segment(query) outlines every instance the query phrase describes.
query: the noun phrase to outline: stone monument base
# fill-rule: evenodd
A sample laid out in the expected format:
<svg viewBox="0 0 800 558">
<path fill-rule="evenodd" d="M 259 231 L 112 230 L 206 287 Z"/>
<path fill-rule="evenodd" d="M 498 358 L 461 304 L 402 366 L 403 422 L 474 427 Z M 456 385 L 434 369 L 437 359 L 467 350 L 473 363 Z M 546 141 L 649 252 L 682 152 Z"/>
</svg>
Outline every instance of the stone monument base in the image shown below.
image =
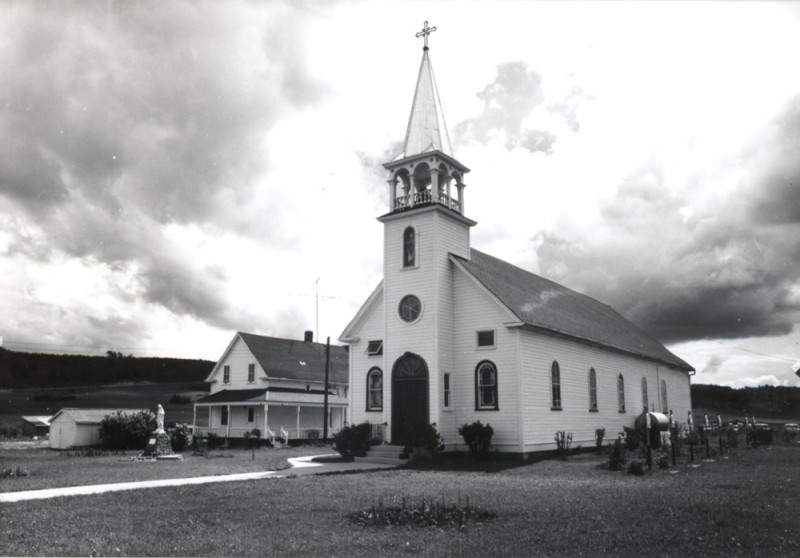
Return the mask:
<svg viewBox="0 0 800 558">
<path fill-rule="evenodd" d="M 165 431 L 161 430 L 153 433 L 141 457 L 153 457 L 172 456 L 176 455 L 172 448 L 169 436 Z"/>
</svg>

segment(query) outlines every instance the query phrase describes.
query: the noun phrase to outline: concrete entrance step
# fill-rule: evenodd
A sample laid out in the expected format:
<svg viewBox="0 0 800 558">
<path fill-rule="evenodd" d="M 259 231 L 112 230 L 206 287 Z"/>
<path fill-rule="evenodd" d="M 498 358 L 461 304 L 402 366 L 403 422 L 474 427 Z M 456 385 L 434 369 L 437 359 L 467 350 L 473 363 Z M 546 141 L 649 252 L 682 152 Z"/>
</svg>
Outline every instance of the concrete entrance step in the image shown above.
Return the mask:
<svg viewBox="0 0 800 558">
<path fill-rule="evenodd" d="M 389 445 L 378 445 L 371 446 L 365 457 L 356 457 L 355 462 L 388 464 L 399 465 L 407 464 L 408 460 L 400 457 L 404 449 L 403 446 Z"/>
</svg>

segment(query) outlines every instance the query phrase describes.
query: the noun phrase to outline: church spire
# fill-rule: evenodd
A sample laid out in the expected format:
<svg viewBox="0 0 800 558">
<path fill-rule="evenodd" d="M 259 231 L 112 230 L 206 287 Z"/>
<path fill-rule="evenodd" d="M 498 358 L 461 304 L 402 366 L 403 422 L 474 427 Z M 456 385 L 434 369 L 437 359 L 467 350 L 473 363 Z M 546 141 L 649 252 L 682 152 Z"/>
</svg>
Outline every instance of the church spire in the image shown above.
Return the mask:
<svg viewBox="0 0 800 558">
<path fill-rule="evenodd" d="M 464 187 L 463 176 L 470 170 L 454 158 L 428 52 L 428 35 L 437 29 L 429 26 L 426 20 L 423 30 L 415 36 L 424 38 L 423 54 L 405 139 L 403 152 L 383 166 L 392 173 L 389 182 L 389 204 L 391 213 L 402 211 L 429 204 L 438 204 L 463 215 L 464 209 Z"/>
<path fill-rule="evenodd" d="M 403 158 L 435 150 L 439 151 L 451 157 L 453 153 L 436 84 L 428 51 L 428 35 L 437 29 L 429 26 L 427 20 L 422 30 L 415 35 L 424 37 L 423 57 L 421 63 L 404 145 Z"/>
</svg>

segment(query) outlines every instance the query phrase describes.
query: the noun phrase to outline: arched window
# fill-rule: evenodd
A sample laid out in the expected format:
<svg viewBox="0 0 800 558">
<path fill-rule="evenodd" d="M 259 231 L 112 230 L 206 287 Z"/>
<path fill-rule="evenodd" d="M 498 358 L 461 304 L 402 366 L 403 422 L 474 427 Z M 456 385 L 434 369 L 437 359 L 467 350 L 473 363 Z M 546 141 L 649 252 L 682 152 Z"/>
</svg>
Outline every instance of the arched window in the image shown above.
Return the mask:
<svg viewBox="0 0 800 558">
<path fill-rule="evenodd" d="M 475 378 L 476 392 L 476 410 L 496 410 L 499 408 L 498 403 L 498 382 L 496 365 L 489 361 L 482 361 L 476 368 Z"/>
<path fill-rule="evenodd" d="M 403 268 L 412 267 L 416 266 L 416 246 L 415 229 L 410 226 L 404 230 L 403 237 Z"/>
<path fill-rule="evenodd" d="M 669 411 L 668 403 L 667 388 L 666 381 L 661 379 L 661 398 L 662 410 L 661 408 L 662 413 L 668 413 Z"/>
<path fill-rule="evenodd" d="M 382 410 L 383 396 L 383 378 L 382 371 L 378 368 L 373 368 L 368 372 L 367 379 L 367 411 L 378 411 Z"/>
<path fill-rule="evenodd" d="M 589 375 L 589 411 L 598 411 L 597 392 L 597 386 L 596 373 L 594 368 L 590 368 Z"/>
<path fill-rule="evenodd" d="M 625 400 L 624 379 L 622 375 L 623 374 L 619 374 L 617 382 L 618 396 L 618 408 L 619 412 L 625 412 Z"/>
<path fill-rule="evenodd" d="M 642 377 L 641 385 L 642 393 L 642 399 L 643 411 L 650 411 L 649 406 L 648 387 L 646 378 Z"/>
<path fill-rule="evenodd" d="M 561 409 L 561 392 L 560 369 L 558 362 L 553 360 L 551 367 L 551 409 Z"/>
</svg>

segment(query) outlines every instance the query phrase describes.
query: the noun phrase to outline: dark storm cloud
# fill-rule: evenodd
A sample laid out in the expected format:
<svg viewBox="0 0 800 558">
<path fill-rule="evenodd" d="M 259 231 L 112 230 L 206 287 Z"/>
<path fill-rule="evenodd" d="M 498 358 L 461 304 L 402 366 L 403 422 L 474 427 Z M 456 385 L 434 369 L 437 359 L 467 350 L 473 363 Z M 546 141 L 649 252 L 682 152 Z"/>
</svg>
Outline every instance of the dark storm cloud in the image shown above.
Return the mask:
<svg viewBox="0 0 800 558">
<path fill-rule="evenodd" d="M 14 3 L 3 8 L 6 32 L 0 51 L 0 143 L 4 149 L 0 167 L 0 196 L 16 205 L 28 225 L 42 232 L 37 240 L 11 229 L 9 249 L 40 259 L 56 252 L 113 265 L 134 264 L 148 300 L 179 314 L 193 314 L 213 325 L 230 328 L 219 278 L 208 272 L 206 262 L 191 262 L 166 239 L 160 225 L 179 224 L 219 227 L 264 239 L 274 228 L 260 228 L 248 203 L 255 180 L 266 172 L 269 154 L 264 152 L 264 136 L 285 110 L 309 105 L 318 99 L 322 90 L 309 76 L 296 47 L 302 36 L 303 13 L 279 4 L 250 42 L 241 38 L 250 16 L 239 6 L 197 2 L 79 2 L 59 4 Z M 249 44 L 261 45 L 261 55 L 253 56 Z"/>
<path fill-rule="evenodd" d="M 578 131 L 580 127 L 577 118 L 577 107 L 582 94 L 579 88 L 574 88 L 566 98 L 551 104 L 546 104 L 541 75 L 534 70 L 529 70 L 525 62 L 508 62 L 498 66 L 496 79 L 477 95 L 484 103 L 483 111 L 478 117 L 461 122 L 455 128 L 456 137 L 463 141 L 475 140 L 485 145 L 501 133 L 506 149 L 522 148 L 532 152 L 552 153 L 557 137 L 552 131 L 526 128 L 523 121 L 538 107 L 560 116 L 565 120 L 570 130 Z"/>
<path fill-rule="evenodd" d="M 738 188 L 728 185 L 731 195 L 706 207 L 690 207 L 692 200 L 674 193 L 665 184 L 665 171 L 656 164 L 639 170 L 621 184 L 616 195 L 601 208 L 603 239 L 588 235 L 570 241 L 548 233 L 539 233 L 534 239 L 541 273 L 604 301 L 666 343 L 706 338 L 737 338 L 790 334 L 800 318 L 800 297 L 796 296 L 800 285 L 800 220 L 794 218 L 798 194 L 792 195 L 792 179 L 775 181 L 774 176 L 800 176 L 800 164 L 796 156 L 798 147 L 797 118 L 797 100 L 781 120 L 782 126 L 769 146 L 765 165 L 749 171 L 749 182 Z"/>
</svg>

